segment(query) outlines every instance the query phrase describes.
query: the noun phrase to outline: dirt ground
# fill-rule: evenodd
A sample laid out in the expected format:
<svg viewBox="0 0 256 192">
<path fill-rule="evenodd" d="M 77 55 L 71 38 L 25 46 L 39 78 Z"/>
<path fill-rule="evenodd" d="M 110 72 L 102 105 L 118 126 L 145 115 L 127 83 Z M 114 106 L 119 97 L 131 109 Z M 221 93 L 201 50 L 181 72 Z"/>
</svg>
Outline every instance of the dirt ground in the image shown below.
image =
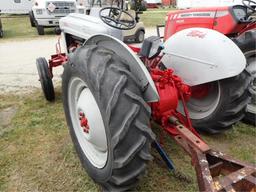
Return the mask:
<svg viewBox="0 0 256 192">
<path fill-rule="evenodd" d="M 17 94 L 27 93 L 32 91 L 37 88 L 40 88 L 40 83 L 38 79 L 37 71 L 35 62 L 37 57 L 44 57 L 49 58 L 51 54 L 55 53 L 55 45 L 57 41 L 57 36 L 55 37 L 45 37 L 41 39 L 36 38 L 31 40 L 21 41 L 5 41 L 0 43 L 0 93 L 7 93 L 11 92 Z M 63 69 L 62 67 L 58 67 L 54 69 L 54 83 L 60 83 L 60 80 Z M 146 29 L 146 36 L 155 35 L 157 34 L 155 28 Z"/>
<path fill-rule="evenodd" d="M 25 41 L 21 41 L 1 42 L 0 45 L 0 93 L 6 93 L 10 92 L 15 93 L 20 93 L 27 92 L 40 87 L 40 83 L 38 79 L 37 71 L 35 62 L 37 57 L 44 57 L 49 58 L 49 56 L 55 52 L 55 44 L 57 40 L 57 37 L 50 37 L 48 38 L 38 39 Z M 62 66 L 56 70 L 54 70 L 54 81 L 60 79 L 60 75 L 62 70 Z"/>
</svg>

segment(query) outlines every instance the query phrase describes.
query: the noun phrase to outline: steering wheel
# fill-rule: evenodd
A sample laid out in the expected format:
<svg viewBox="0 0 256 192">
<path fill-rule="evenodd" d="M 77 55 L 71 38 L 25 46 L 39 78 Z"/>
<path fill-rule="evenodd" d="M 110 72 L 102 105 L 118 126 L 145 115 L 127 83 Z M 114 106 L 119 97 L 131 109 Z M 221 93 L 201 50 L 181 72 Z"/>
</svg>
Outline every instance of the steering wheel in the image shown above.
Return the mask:
<svg viewBox="0 0 256 192">
<path fill-rule="evenodd" d="M 250 0 L 243 0 L 242 2 L 244 6 L 253 11 L 254 13 L 256 11 L 254 7 L 252 5 L 256 6 L 256 1 Z"/>
<path fill-rule="evenodd" d="M 114 28 L 121 30 L 128 30 L 132 29 L 136 26 L 136 22 L 134 17 L 129 13 L 118 7 L 106 7 L 101 9 L 99 15 L 102 21 L 106 24 Z"/>
</svg>

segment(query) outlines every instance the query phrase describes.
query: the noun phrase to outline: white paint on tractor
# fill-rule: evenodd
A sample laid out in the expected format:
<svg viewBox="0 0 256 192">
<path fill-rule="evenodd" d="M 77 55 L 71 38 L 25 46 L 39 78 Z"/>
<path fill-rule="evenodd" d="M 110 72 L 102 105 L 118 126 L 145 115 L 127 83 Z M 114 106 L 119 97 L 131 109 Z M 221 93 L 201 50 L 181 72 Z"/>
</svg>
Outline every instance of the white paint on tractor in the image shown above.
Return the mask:
<svg viewBox="0 0 256 192">
<path fill-rule="evenodd" d="M 190 28 L 178 32 L 172 36 L 164 43 L 164 47 L 165 47 L 163 51 L 165 54 L 162 60 L 163 64 L 168 68 L 174 69 L 175 74 L 176 74 L 182 78 L 186 84 L 193 86 L 218 80 L 235 76 L 241 73 L 245 68 L 246 64 L 246 60 L 244 55 L 237 45 L 234 42 L 224 35 L 214 30 L 203 28 Z"/>
<path fill-rule="evenodd" d="M 68 91 L 68 103 L 70 111 L 70 115 L 75 133 L 80 146 L 83 152 L 90 162 L 93 165 L 98 168 L 102 168 L 106 165 L 108 155 L 107 144 L 107 140 L 104 123 L 101 114 L 100 110 L 95 99 L 90 90 L 85 83 L 79 78 L 72 78 L 69 84 Z M 83 112 L 88 121 L 89 128 L 89 132 L 85 133 L 80 125 L 79 114 L 81 112 Z"/>
</svg>

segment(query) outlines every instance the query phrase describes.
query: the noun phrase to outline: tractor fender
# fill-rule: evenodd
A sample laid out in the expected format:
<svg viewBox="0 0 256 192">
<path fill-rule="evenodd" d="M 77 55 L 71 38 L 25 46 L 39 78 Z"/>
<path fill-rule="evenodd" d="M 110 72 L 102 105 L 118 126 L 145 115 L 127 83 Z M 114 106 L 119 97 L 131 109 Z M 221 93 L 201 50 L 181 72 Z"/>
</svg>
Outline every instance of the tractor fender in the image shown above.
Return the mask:
<svg viewBox="0 0 256 192">
<path fill-rule="evenodd" d="M 190 28 L 178 32 L 169 38 L 164 44 L 164 55 L 162 59 L 162 63 L 168 68 L 173 69 L 175 73 L 182 78 L 186 84 L 192 86 L 223 79 L 235 76 L 241 73 L 245 69 L 246 65 L 246 60 L 243 53 L 239 48 L 234 42 L 224 35 L 216 31 L 210 29 L 204 28 Z"/>
<path fill-rule="evenodd" d="M 107 35 L 103 34 L 99 34 L 91 37 L 83 44 L 86 45 L 94 45 L 96 44 L 104 47 L 111 50 L 116 53 L 128 64 L 132 74 L 140 81 L 136 83 L 139 83 L 141 87 L 145 90 L 143 95 L 147 103 L 148 102 L 155 102 L 159 100 L 159 96 L 157 90 L 153 81 L 147 69 L 143 63 L 135 53 L 125 44 L 121 41 L 114 37 Z"/>
</svg>

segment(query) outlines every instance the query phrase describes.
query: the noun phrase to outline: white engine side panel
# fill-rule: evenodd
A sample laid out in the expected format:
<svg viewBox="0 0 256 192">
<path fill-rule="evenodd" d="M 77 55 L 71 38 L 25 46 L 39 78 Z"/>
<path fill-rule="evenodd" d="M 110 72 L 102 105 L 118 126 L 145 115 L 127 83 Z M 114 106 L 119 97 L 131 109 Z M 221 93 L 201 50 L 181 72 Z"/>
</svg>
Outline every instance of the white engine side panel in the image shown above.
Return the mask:
<svg viewBox="0 0 256 192">
<path fill-rule="evenodd" d="M 190 28 L 181 31 L 177 33 L 172 36 L 165 42 L 164 47 L 164 51 L 165 55 L 162 59 L 163 64 L 168 68 L 174 69 L 175 73 L 181 77 L 188 85 L 192 86 L 214 81 L 235 76 L 241 73 L 244 69 L 246 65 L 246 60 L 243 54 L 239 48 L 228 38 L 224 35 L 216 31 L 204 28 Z"/>
<path fill-rule="evenodd" d="M 86 39 L 85 40 L 92 36 L 96 34 L 105 34 L 110 35 L 118 39 L 123 40 L 122 31 L 117 29 L 112 28 L 109 26 L 103 23 L 103 21 L 99 18 L 87 15 L 86 15 L 74 13 L 60 19 L 60 26 L 61 30 L 65 33 L 71 34 L 81 38 Z"/>
</svg>

